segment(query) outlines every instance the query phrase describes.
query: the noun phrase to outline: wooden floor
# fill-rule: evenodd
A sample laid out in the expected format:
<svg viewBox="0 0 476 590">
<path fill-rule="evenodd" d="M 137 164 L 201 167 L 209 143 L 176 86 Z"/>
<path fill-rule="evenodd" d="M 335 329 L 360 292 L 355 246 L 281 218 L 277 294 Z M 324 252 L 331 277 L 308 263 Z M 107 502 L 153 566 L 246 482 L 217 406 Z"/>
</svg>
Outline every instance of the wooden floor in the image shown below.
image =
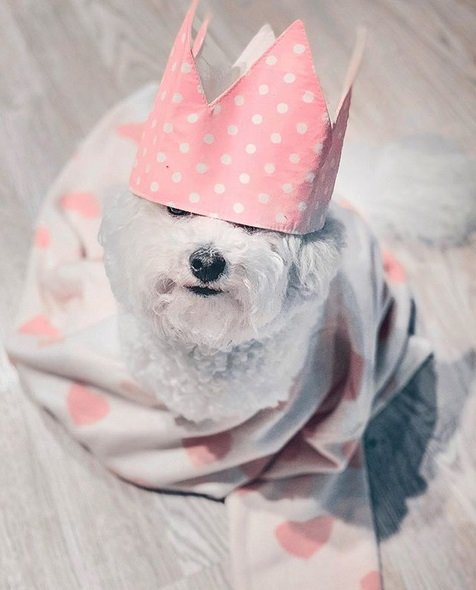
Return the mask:
<svg viewBox="0 0 476 590">
<path fill-rule="evenodd" d="M 149 493 L 114 478 L 62 431 L 52 418 L 38 410 L 22 392 L 0 346 L 0 589 L 29 590 L 220 590 L 229 588 L 227 536 L 223 505 L 200 498 Z M 476 459 L 475 314 L 476 306 L 475 239 L 451 248 L 399 246 L 421 309 L 421 318 L 437 351 L 437 365 L 427 367 L 397 400 L 373 422 L 366 438 L 376 519 L 380 537 L 385 590 L 469 590 L 476 587 Z M 79 141 L 108 107 L 146 82 L 160 78 L 168 49 L 189 2 L 178 0 L 2 0 L 0 12 L 0 338 L 9 330 L 21 288 L 34 220 L 46 190 Z M 214 12 L 209 51 L 213 58 L 235 59 L 252 33 L 267 19 L 279 32 L 294 18 L 304 17 L 311 35 L 316 63 L 331 105 L 337 102 L 357 23 L 367 24 L 370 34 L 367 55 L 356 90 L 349 139 L 379 145 L 407 134 L 435 134 L 455 143 L 469 155 L 476 155 L 476 5 L 473 0 L 422 0 L 414 3 L 397 0 L 211 0 L 200 5 L 199 13 Z"/>
</svg>

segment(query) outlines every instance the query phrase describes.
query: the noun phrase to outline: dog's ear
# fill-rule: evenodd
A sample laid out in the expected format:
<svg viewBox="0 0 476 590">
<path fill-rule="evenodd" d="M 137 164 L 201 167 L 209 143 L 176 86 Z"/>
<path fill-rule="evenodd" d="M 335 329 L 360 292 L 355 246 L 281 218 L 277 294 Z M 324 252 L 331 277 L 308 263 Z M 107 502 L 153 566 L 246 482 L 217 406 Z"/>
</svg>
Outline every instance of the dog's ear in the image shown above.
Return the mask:
<svg viewBox="0 0 476 590">
<path fill-rule="evenodd" d="M 343 224 L 330 216 L 320 231 L 305 235 L 292 241 L 291 247 L 293 262 L 291 270 L 291 285 L 299 290 L 305 295 L 317 295 L 326 296 L 331 282 L 338 270 L 341 252 L 345 244 L 345 234 Z"/>
</svg>

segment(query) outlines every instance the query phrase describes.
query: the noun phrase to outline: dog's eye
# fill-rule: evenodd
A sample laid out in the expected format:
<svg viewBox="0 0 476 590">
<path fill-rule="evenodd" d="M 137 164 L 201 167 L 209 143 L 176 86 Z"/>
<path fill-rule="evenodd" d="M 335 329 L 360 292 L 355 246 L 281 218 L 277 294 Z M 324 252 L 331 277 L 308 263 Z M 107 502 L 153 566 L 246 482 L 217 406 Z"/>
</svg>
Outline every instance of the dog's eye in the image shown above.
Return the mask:
<svg viewBox="0 0 476 590">
<path fill-rule="evenodd" d="M 171 207 L 167 207 L 168 212 L 172 215 L 175 216 L 190 216 L 191 214 L 190 212 L 186 211 Z"/>
<path fill-rule="evenodd" d="M 248 233 L 253 233 L 258 232 L 260 228 L 255 227 L 251 226 L 242 225 L 241 227 Z"/>
</svg>

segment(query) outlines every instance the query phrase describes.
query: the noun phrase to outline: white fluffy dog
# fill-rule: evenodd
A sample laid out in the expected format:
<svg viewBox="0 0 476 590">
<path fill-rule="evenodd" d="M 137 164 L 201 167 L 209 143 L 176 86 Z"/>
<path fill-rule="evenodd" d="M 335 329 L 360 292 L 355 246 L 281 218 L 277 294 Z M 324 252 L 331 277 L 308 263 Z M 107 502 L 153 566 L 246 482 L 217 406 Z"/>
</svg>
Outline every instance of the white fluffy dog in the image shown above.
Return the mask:
<svg viewBox="0 0 476 590">
<path fill-rule="evenodd" d="M 293 379 L 301 367 L 314 325 L 310 318 L 318 319 L 319 309 L 327 297 L 330 283 L 337 271 L 343 240 L 343 228 L 331 215 L 321 231 L 301 237 L 241 226 L 217 219 L 192 214 L 153 203 L 125 191 L 107 202 L 101 229 L 101 238 L 105 251 L 105 266 L 114 294 L 120 305 L 120 339 L 131 373 L 145 389 L 154 394 L 176 414 L 197 422 L 206 419 L 220 420 L 251 415 L 261 408 L 274 406 L 287 397 Z"/>
</svg>

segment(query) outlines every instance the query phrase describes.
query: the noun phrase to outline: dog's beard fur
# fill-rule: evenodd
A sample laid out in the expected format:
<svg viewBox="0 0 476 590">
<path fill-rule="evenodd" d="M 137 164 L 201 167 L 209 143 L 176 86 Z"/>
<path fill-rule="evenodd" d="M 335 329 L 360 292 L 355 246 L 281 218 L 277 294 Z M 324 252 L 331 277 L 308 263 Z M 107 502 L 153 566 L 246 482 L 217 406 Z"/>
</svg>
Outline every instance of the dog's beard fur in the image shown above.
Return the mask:
<svg viewBox="0 0 476 590">
<path fill-rule="evenodd" d="M 223 362 L 223 355 L 246 349 L 254 342 L 262 344 L 287 332 L 287 328 L 300 311 L 311 304 L 314 311 L 327 296 L 330 283 L 337 271 L 340 251 L 343 242 L 342 229 L 339 222 L 329 219 L 322 231 L 302 237 L 262 230 L 252 233 L 246 228 L 217 219 L 195 215 L 182 217 L 173 217 L 164 206 L 153 203 L 124 191 L 106 201 L 100 237 L 105 250 L 105 267 L 115 296 L 125 314 L 132 318 L 144 333 L 143 342 L 149 348 L 156 345 L 164 355 L 169 348 L 188 356 L 190 363 L 201 362 L 206 356 L 210 367 Z M 226 272 L 209 286 L 222 291 L 219 295 L 204 297 L 193 293 L 186 287 L 201 284 L 191 271 L 189 259 L 191 254 L 201 247 L 211 247 L 220 252 L 227 262 Z M 144 375 L 144 363 L 136 360 L 131 365 L 133 372 L 140 364 Z M 226 415 L 226 404 L 222 405 L 219 415 Z M 148 378 L 147 388 L 154 387 Z M 157 356 L 146 353 L 151 360 Z M 224 380 L 219 387 L 227 388 Z M 270 399 L 261 401 L 269 406 Z M 201 386 L 196 383 L 197 395 Z"/>
</svg>

